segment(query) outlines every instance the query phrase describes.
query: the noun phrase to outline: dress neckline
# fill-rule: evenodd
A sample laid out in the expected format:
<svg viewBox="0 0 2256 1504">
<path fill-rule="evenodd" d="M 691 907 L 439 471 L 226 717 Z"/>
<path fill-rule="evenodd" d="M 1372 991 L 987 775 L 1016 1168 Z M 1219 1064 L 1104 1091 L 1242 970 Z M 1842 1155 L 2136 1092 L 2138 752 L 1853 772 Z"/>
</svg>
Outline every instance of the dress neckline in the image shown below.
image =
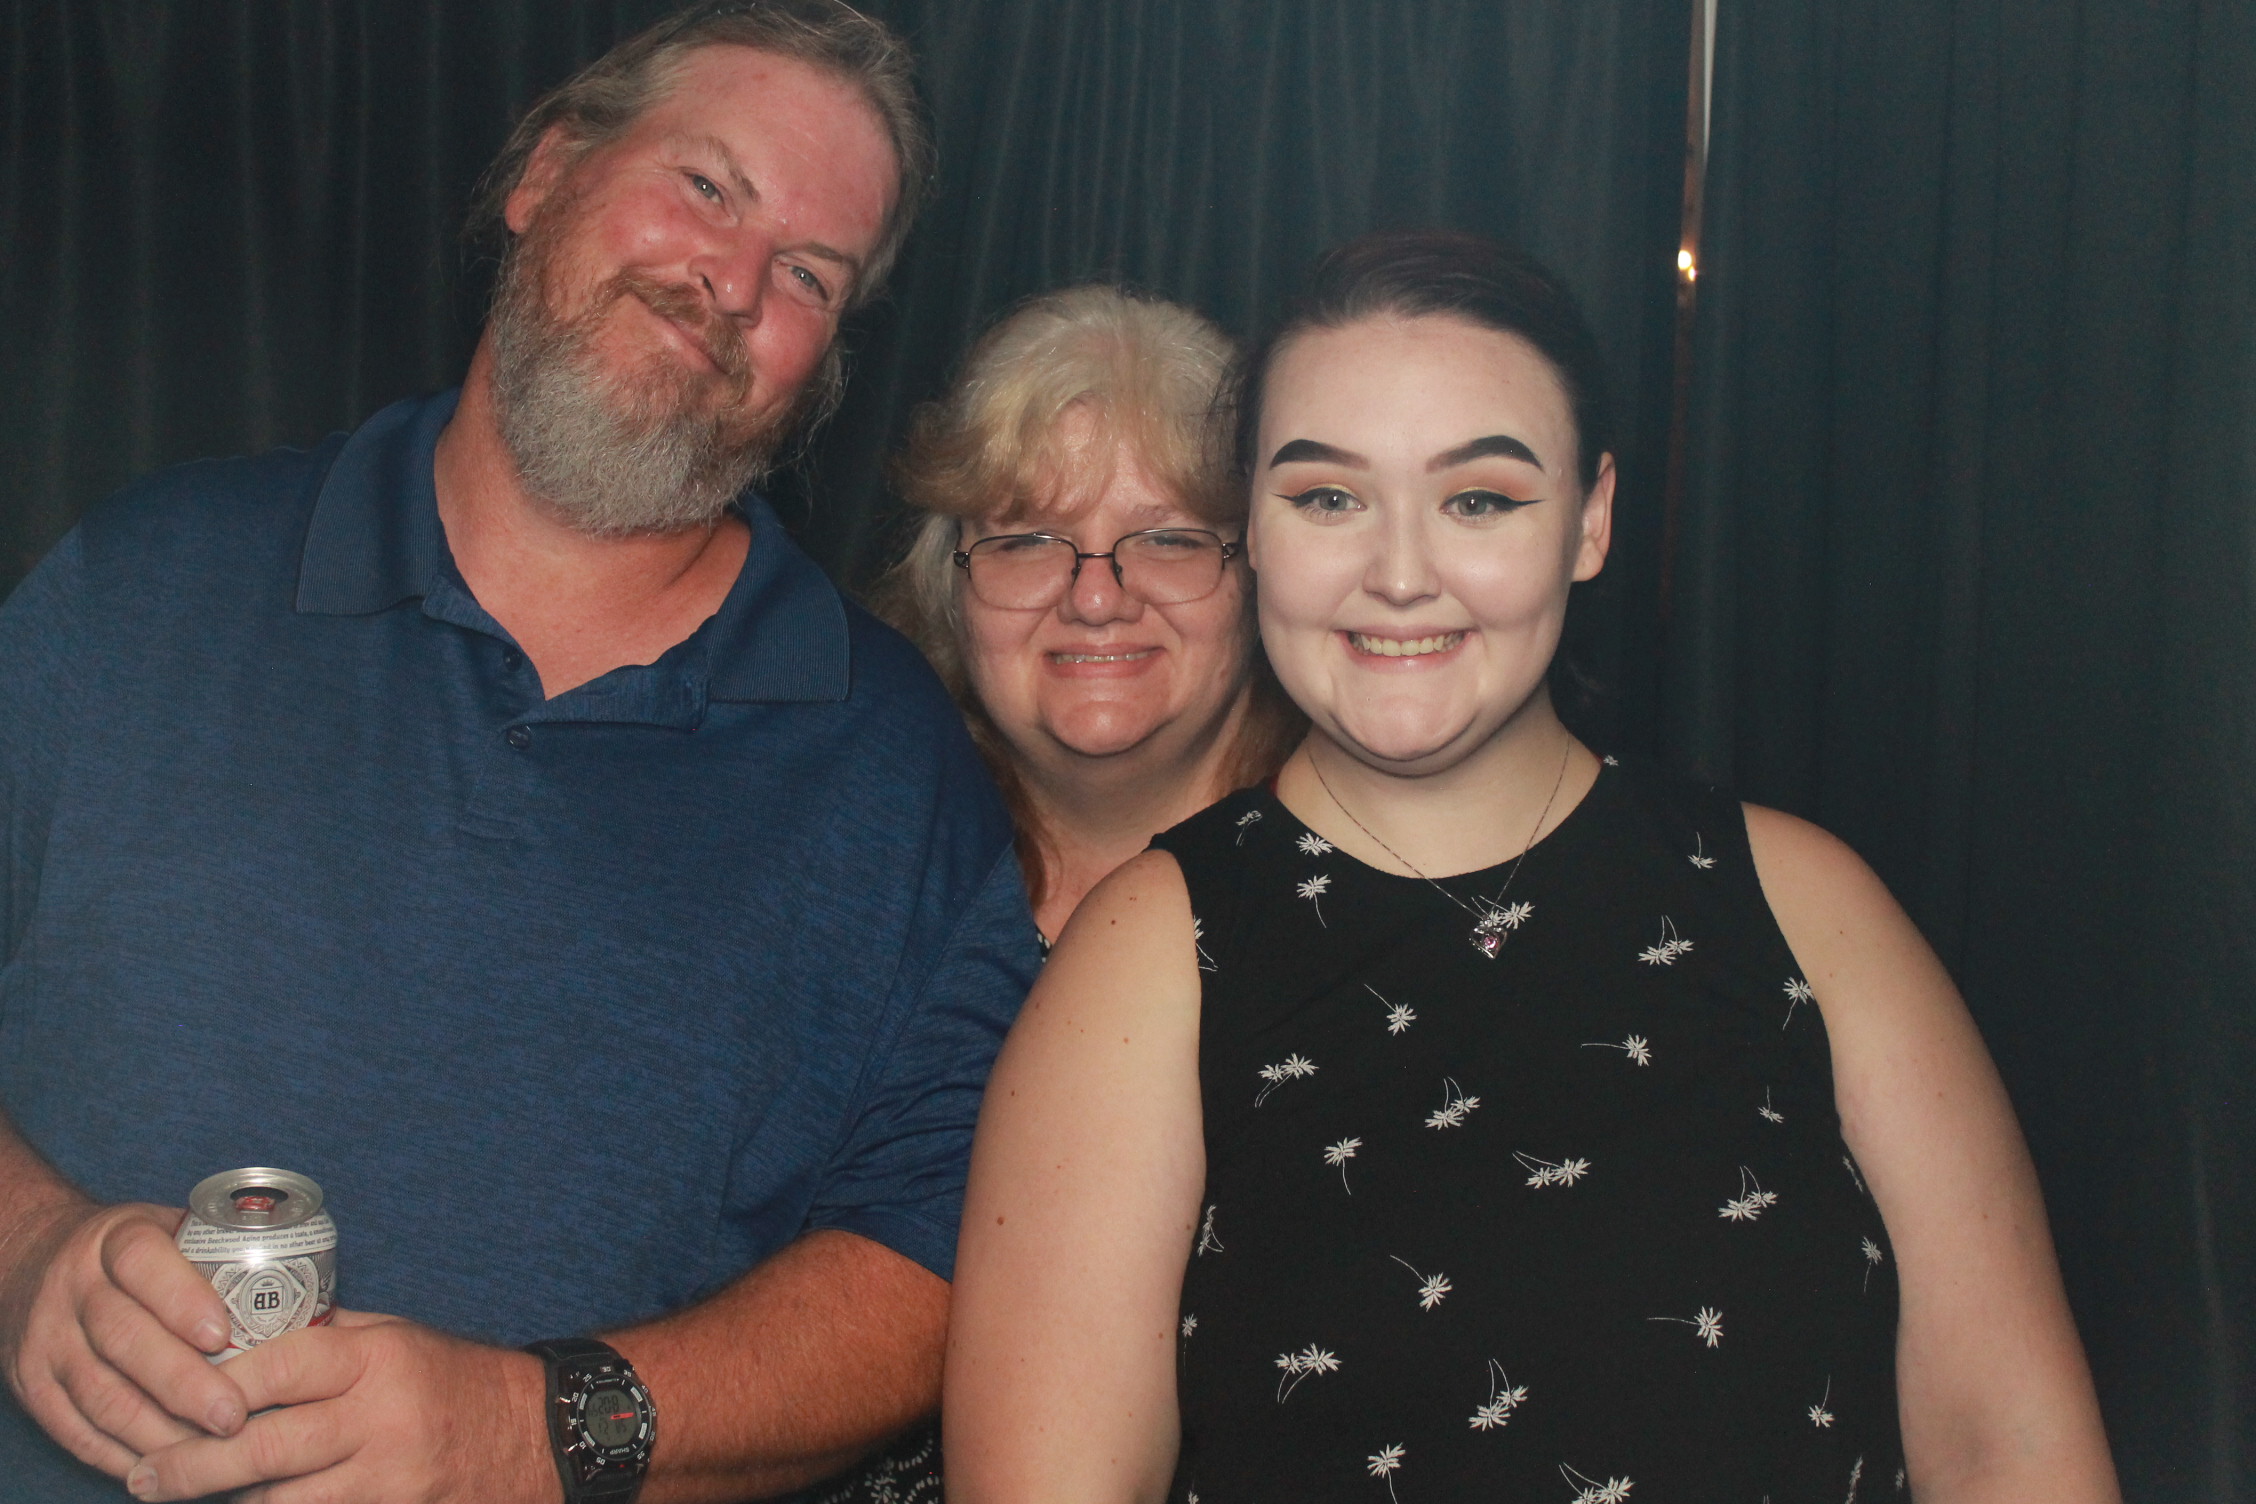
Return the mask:
<svg viewBox="0 0 2256 1504">
<path fill-rule="evenodd" d="M 1554 826 L 1524 850 L 1484 868 L 1430 878 L 1390 872 L 1372 865 L 1337 846 L 1310 827 L 1286 806 L 1277 793 L 1275 773 L 1256 786 L 1265 804 L 1292 822 L 1299 832 L 1325 843 L 1325 854 L 1343 859 L 1363 874 L 1386 881 L 1424 887 L 1434 883 L 1480 885 L 1483 880 L 1513 868 L 1516 862 L 1562 846 L 1562 838 L 1590 823 L 1587 813 L 1602 797 L 1610 799 L 1622 773 L 1619 760 L 1608 754 L 1598 754 L 1600 766 L 1593 784 Z"/>
</svg>

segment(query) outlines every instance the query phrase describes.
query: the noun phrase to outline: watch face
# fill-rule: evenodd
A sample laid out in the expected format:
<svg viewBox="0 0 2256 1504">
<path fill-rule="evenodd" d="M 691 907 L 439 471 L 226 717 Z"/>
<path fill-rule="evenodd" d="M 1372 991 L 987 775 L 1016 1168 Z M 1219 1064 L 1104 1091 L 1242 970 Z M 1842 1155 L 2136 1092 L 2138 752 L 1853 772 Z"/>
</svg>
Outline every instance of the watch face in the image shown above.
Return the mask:
<svg viewBox="0 0 2256 1504">
<path fill-rule="evenodd" d="M 638 1474 L 647 1461 L 654 1438 L 655 1418 L 647 1392 L 629 1375 L 614 1369 L 576 1374 L 563 1395 L 568 1419 L 566 1453 L 583 1483 L 602 1477 Z"/>
<path fill-rule="evenodd" d="M 599 1450 L 610 1451 L 631 1447 L 640 1437 L 643 1420 L 642 1407 L 637 1397 L 626 1388 L 608 1385 L 591 1391 L 584 1403 L 582 1414 L 587 1433 Z"/>
</svg>

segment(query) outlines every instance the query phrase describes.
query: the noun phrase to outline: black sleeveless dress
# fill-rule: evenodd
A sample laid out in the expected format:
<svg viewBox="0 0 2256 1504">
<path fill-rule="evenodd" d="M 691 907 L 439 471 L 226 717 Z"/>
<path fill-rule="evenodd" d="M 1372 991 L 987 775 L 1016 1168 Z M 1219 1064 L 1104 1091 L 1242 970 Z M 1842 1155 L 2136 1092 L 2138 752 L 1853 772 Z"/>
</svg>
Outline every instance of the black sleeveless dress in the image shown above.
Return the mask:
<svg viewBox="0 0 2256 1504">
<path fill-rule="evenodd" d="M 1432 1504 L 1471 1499 L 1586 1504 L 1890 1500 L 1903 1488 L 1893 1358 L 1899 1296 L 1886 1232 L 1839 1133 L 1824 1023 L 1760 892 L 1736 801 L 1609 758 L 1591 792 L 1504 883 L 1511 864 L 1445 882 L 1471 914 L 1422 881 L 1375 871 L 1329 846 L 1262 788 L 1241 791 L 1156 840 L 1180 862 L 1197 924 L 1204 987 L 1200 1063 L 1208 1176 L 1179 1316 L 1182 1451 L 1172 1498 L 1209 1504 L 1326 1500 Z M 1475 945 L 1475 915 L 1488 915 L 1493 957 Z"/>
</svg>

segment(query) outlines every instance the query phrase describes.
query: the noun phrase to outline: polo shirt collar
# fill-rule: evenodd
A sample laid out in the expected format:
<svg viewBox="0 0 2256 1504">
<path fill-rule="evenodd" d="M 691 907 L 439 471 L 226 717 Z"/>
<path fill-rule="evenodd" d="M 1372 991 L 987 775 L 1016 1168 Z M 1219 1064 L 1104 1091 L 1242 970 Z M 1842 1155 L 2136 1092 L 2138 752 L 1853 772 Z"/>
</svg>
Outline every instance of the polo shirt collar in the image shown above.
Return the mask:
<svg viewBox="0 0 2256 1504">
<path fill-rule="evenodd" d="M 436 506 L 434 448 L 460 397 L 458 389 L 393 404 L 371 417 L 347 438 L 325 477 L 312 511 L 301 561 L 296 607 L 300 613 L 351 616 L 381 613 L 409 599 L 427 596 L 456 575 Z M 850 687 L 850 649 L 846 607 L 834 585 L 791 539 L 765 501 L 749 492 L 740 502 L 752 536 L 739 576 L 712 619 L 648 670 L 671 668 L 704 701 L 843 702 Z"/>
</svg>

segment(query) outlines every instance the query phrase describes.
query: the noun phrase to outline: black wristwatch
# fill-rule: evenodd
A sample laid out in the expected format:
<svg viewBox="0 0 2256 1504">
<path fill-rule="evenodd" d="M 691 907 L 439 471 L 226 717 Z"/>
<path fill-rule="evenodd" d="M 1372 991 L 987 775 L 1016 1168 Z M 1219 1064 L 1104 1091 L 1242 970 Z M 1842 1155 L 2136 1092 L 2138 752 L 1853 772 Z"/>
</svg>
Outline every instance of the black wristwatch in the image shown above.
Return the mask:
<svg viewBox="0 0 2256 1504">
<path fill-rule="evenodd" d="M 656 1405 L 624 1356 L 603 1342 L 585 1338 L 565 1338 L 529 1344 L 524 1350 L 543 1360 L 546 1372 L 548 1430 L 566 1504 L 631 1504 L 645 1477 L 656 1435 Z"/>
</svg>

